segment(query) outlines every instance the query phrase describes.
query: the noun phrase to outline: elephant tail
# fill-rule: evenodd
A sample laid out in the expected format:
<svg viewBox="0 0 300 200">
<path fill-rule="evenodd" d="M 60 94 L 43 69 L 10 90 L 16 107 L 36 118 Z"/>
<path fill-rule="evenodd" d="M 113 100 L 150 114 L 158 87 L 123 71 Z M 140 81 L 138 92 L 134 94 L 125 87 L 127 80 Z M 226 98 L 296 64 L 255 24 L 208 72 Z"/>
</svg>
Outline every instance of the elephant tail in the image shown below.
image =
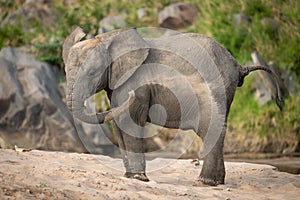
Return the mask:
<svg viewBox="0 0 300 200">
<path fill-rule="evenodd" d="M 279 84 L 280 82 L 278 75 L 269 68 L 265 66 L 259 65 L 248 65 L 250 66 L 245 66 L 240 68 L 240 78 L 238 86 L 240 86 L 239 87 L 243 85 L 244 78 L 251 72 L 258 70 L 262 70 L 270 74 L 272 77 L 275 83 L 276 87 L 276 92 L 275 90 L 276 96 L 276 103 L 280 110 L 283 111 L 284 107 L 284 97 L 282 93 L 282 91 Z"/>
</svg>

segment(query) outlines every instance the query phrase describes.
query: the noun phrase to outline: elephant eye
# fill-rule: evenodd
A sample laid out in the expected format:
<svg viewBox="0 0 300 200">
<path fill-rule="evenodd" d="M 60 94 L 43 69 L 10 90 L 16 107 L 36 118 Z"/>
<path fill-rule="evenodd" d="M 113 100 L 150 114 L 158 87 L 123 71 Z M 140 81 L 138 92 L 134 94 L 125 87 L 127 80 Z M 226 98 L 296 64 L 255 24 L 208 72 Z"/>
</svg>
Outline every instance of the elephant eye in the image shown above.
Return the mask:
<svg viewBox="0 0 300 200">
<path fill-rule="evenodd" d="M 90 76 L 94 76 L 96 74 L 96 70 L 92 69 L 90 69 L 87 71 L 87 75 Z"/>
</svg>

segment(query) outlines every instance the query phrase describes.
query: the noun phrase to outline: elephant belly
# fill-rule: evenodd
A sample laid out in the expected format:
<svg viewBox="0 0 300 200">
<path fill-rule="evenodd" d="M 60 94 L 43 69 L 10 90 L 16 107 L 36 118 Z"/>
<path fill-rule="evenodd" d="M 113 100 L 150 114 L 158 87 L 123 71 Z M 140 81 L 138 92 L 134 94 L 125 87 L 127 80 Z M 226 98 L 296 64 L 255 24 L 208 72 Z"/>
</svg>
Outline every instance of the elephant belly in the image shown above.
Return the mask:
<svg viewBox="0 0 300 200">
<path fill-rule="evenodd" d="M 151 95 L 147 121 L 155 124 L 169 128 L 179 128 L 184 130 L 191 129 L 198 131 L 201 121 L 205 121 L 203 117 L 208 117 L 207 113 L 210 108 L 207 104 L 208 102 L 203 101 L 203 97 L 194 90 L 192 92 L 192 88 L 182 87 L 180 85 L 167 87 L 159 85 L 153 85 L 150 90 Z"/>
<path fill-rule="evenodd" d="M 172 69 L 158 70 L 163 66 L 157 65 L 143 65 L 134 75 L 131 81 L 128 81 L 124 86 L 119 88 L 120 92 L 120 97 L 126 97 L 126 94 L 133 89 L 136 94 L 136 101 L 130 110 L 131 117 L 135 122 L 142 125 L 146 121 L 151 123 L 169 128 L 179 128 L 185 130 L 191 129 L 197 132 L 201 129 L 201 132 L 205 132 L 207 124 L 210 124 L 211 114 L 211 107 L 212 99 L 211 91 L 207 83 L 197 73 L 191 74 L 183 74 L 171 68 Z M 126 100 L 126 98 L 124 98 L 122 102 Z"/>
</svg>

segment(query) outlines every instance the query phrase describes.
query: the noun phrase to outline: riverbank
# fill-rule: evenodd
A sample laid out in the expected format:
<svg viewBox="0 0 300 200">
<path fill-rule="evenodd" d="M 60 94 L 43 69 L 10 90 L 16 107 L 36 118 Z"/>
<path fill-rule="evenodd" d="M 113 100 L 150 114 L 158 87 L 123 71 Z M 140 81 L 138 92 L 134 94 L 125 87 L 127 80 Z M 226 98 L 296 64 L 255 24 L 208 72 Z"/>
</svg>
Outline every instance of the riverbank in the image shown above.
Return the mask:
<svg viewBox="0 0 300 200">
<path fill-rule="evenodd" d="M 226 184 L 215 187 L 202 187 L 194 185 L 194 180 L 198 175 L 202 166 L 202 160 L 198 165 L 188 159 L 177 160 L 158 158 L 148 162 L 149 169 L 157 163 L 169 163 L 168 165 L 160 169 L 153 171 L 147 174 L 151 181 L 147 183 L 135 180 L 124 178 L 122 169 L 118 171 L 118 166 L 122 166 L 122 160 L 99 155 L 71 153 L 39 151 L 35 150 L 27 152 L 18 152 L 11 150 L 0 149 L 0 195 L 1 199 L 223 199 L 298 199 L 300 191 L 300 176 L 286 173 L 280 172 L 274 167 L 267 165 L 245 163 L 243 162 L 226 162 Z"/>
<path fill-rule="evenodd" d="M 251 153 L 243 153 L 241 154 L 231 154 L 225 155 L 225 159 L 226 161 L 235 162 L 245 162 L 257 164 L 264 164 L 271 165 L 277 168 L 279 171 L 294 174 L 300 174 L 300 154 L 291 154 L 285 155 L 279 154 Z"/>
</svg>

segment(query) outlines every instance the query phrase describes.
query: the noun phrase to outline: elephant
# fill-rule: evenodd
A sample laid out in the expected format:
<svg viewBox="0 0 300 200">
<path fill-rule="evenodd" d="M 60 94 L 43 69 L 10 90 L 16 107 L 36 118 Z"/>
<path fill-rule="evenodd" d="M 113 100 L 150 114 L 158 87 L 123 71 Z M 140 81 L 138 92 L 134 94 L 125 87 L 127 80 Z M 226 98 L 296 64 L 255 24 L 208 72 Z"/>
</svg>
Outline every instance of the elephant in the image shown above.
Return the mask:
<svg viewBox="0 0 300 200">
<path fill-rule="evenodd" d="M 271 74 L 276 83 L 276 102 L 281 111 L 284 106 L 284 99 L 278 84 L 278 76 L 266 66 L 255 65 L 245 66 L 240 65 L 224 47 L 208 36 L 195 33 L 176 33 L 168 36 L 143 38 L 136 28 L 128 28 L 116 30 L 97 35 L 93 38 L 82 40 L 86 35 L 81 27 L 77 27 L 66 39 L 63 45 L 63 59 L 65 66 L 67 85 L 67 105 L 74 117 L 87 123 L 96 124 L 112 121 L 117 134 L 119 146 L 121 150 L 123 162 L 126 171 L 124 176 L 144 181 L 149 181 L 146 172 L 145 149 L 143 127 L 150 123 L 173 129 L 192 130 L 202 139 L 204 144 L 201 151 L 204 159 L 202 168 L 197 183 L 212 186 L 225 183 L 225 170 L 223 154 L 224 139 L 226 134 L 227 121 L 229 110 L 235 94 L 236 88 L 242 86 L 245 77 L 251 72 L 257 70 L 263 70 Z M 85 110 L 84 101 L 101 90 L 105 90 L 110 101 L 111 110 L 98 113 L 90 113 Z"/>
</svg>

